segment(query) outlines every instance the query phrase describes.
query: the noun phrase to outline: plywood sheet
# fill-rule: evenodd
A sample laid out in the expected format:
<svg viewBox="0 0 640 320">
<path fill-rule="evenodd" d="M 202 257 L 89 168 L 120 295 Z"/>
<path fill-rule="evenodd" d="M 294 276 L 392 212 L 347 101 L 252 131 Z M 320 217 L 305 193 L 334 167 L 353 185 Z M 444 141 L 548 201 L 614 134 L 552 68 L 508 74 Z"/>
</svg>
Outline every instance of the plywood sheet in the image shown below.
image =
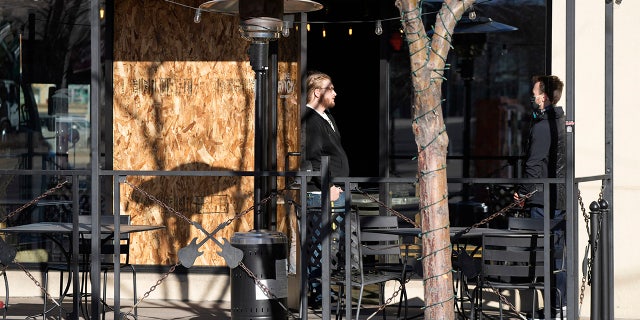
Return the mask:
<svg viewBox="0 0 640 320">
<path fill-rule="evenodd" d="M 237 17 L 203 12 L 201 24 L 193 23 L 194 9 L 162 1 L 119 0 L 115 5 L 113 138 L 114 142 L 114 170 L 202 171 L 253 171 L 254 150 L 255 74 L 250 65 L 248 55 L 249 43 L 239 36 Z M 131 262 L 137 264 L 173 264 L 177 262 L 176 253 L 194 238 L 204 239 L 204 234 L 190 223 L 195 221 L 210 232 L 249 209 L 253 204 L 253 177 L 128 176 L 126 181 L 135 187 L 121 185 L 121 213 L 131 215 L 133 224 L 165 225 L 167 229 L 134 235 Z M 270 44 L 279 46 L 278 81 L 278 169 L 284 169 L 284 157 L 288 151 L 299 151 L 299 80 L 296 53 L 298 40 L 295 36 Z M 247 231 L 253 228 L 253 211 L 240 216 L 216 234 L 217 239 L 228 238 L 236 231 Z M 196 265 L 225 265 L 216 252 L 220 249 L 209 240 L 199 249 L 205 253 L 196 261 Z M 287 215 L 280 209 L 279 219 L 286 219 Z M 288 223 L 278 223 L 285 232 Z M 199 2 L 187 3 L 196 8 Z M 280 179 L 279 186 L 284 186 L 284 179 Z"/>
</svg>

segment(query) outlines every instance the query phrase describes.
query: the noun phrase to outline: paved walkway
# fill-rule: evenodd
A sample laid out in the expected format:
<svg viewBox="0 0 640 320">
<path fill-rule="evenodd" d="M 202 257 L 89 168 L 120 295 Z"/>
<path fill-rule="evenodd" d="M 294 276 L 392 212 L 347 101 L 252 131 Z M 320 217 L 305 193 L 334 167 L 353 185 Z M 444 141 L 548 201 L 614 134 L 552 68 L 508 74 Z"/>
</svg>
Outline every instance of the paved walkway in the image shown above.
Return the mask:
<svg viewBox="0 0 640 320">
<path fill-rule="evenodd" d="M 231 319 L 230 302 L 188 302 L 173 300 L 145 300 L 139 305 L 138 312 L 138 320 L 167 319 L 188 319 L 192 320 L 201 319 Z M 42 298 L 36 297 L 11 297 L 6 319 L 42 319 L 43 303 Z M 308 319 L 322 319 L 321 311 L 317 310 L 309 310 Z M 361 319 L 367 319 L 370 314 L 375 310 L 373 306 L 368 306 L 361 315 Z M 127 313 L 132 312 L 131 307 L 126 305 L 121 307 L 121 313 Z M 53 310 L 46 319 L 57 319 L 58 312 Z M 72 310 L 71 306 L 68 302 L 62 305 L 67 313 Z M 109 319 L 114 319 L 113 312 L 108 312 L 106 318 Z M 379 314 L 370 319 L 376 320 L 384 318 Z M 387 311 L 389 318 L 396 318 L 390 314 L 395 311 L 395 307 L 392 311 Z M 298 318 L 299 314 L 296 312 L 288 319 Z M 420 309 L 415 309 L 411 312 L 420 312 Z M 69 319 L 63 315 L 62 319 Z M 132 314 L 128 319 L 133 319 Z M 330 317 L 335 319 L 335 314 Z M 0 320 L 2 315 L 0 312 Z"/>
</svg>

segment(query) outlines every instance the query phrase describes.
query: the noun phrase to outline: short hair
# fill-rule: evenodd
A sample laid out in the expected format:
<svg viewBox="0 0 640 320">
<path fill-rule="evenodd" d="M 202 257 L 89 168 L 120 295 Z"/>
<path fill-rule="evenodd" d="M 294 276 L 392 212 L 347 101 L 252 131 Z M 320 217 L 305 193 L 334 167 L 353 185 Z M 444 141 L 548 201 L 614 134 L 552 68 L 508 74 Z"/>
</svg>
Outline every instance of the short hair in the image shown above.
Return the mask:
<svg viewBox="0 0 640 320">
<path fill-rule="evenodd" d="M 307 97 L 307 102 L 311 101 L 313 97 L 313 91 L 318 88 L 322 88 L 322 83 L 325 79 L 331 81 L 331 77 L 324 73 L 316 71 L 310 71 L 307 75 L 306 81 Z"/>
<path fill-rule="evenodd" d="M 551 75 L 537 75 L 532 78 L 533 84 L 540 82 L 540 88 L 551 100 L 552 104 L 557 104 L 560 99 L 562 95 L 564 84 L 557 76 Z"/>
</svg>

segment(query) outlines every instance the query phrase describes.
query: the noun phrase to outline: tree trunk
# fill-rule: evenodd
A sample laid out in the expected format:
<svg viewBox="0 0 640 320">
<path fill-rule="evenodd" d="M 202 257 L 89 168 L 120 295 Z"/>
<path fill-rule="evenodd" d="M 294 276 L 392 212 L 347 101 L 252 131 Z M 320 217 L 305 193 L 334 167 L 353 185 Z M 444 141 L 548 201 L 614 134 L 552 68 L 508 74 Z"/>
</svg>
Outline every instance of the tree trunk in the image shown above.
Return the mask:
<svg viewBox="0 0 640 320">
<path fill-rule="evenodd" d="M 473 4 L 475 0 L 460 1 L 456 0 L 445 0 L 435 22 L 433 35 L 431 39 L 427 36 L 421 17 L 420 0 L 396 0 L 395 4 L 399 9 L 410 56 L 413 91 L 412 125 L 418 152 L 418 172 L 417 177 L 419 189 L 422 237 L 422 258 L 425 310 L 424 319 L 455 319 L 454 306 L 455 300 L 453 288 L 449 218 L 447 188 L 446 162 L 448 139 L 442 114 L 441 88 L 444 77 L 447 56 L 450 48 L 454 27 L 466 9 Z"/>
</svg>

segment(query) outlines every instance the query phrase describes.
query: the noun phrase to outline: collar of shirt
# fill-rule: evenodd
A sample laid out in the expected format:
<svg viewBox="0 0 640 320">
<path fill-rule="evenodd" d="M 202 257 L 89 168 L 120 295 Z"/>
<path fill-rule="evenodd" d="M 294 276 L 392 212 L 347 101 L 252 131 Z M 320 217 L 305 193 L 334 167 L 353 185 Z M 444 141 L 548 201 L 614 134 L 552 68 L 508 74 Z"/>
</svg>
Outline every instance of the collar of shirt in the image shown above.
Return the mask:
<svg viewBox="0 0 640 320">
<path fill-rule="evenodd" d="M 332 122 L 328 116 L 325 112 L 320 112 L 309 105 L 305 105 L 309 108 L 313 109 L 315 111 L 328 122 L 333 130 L 334 132 L 335 130 L 335 128 Z"/>
</svg>

